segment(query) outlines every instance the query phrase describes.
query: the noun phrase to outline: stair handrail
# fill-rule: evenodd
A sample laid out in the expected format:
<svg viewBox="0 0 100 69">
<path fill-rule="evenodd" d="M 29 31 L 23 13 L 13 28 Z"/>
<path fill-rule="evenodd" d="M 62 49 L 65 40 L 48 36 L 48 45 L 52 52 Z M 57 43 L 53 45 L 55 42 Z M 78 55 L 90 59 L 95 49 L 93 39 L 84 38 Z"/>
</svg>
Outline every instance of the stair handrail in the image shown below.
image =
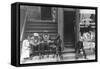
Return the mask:
<svg viewBox="0 0 100 69">
<path fill-rule="evenodd" d="M 20 40 L 21 42 L 23 40 L 23 36 L 25 27 L 28 14 L 28 11 L 26 10 L 24 22 L 24 24 L 23 24 L 21 33 Z"/>
</svg>

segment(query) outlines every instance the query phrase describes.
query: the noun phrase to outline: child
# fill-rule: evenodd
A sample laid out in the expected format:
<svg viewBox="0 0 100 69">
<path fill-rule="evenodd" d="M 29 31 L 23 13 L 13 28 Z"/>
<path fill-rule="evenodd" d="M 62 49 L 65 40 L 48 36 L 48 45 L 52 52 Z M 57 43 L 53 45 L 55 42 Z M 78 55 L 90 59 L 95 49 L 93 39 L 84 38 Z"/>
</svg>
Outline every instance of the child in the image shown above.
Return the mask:
<svg viewBox="0 0 100 69">
<path fill-rule="evenodd" d="M 22 62 L 23 62 L 27 59 L 29 58 L 30 50 L 30 43 L 29 45 L 30 38 L 28 36 L 27 39 L 23 40 L 22 46 L 21 57 Z"/>
</svg>

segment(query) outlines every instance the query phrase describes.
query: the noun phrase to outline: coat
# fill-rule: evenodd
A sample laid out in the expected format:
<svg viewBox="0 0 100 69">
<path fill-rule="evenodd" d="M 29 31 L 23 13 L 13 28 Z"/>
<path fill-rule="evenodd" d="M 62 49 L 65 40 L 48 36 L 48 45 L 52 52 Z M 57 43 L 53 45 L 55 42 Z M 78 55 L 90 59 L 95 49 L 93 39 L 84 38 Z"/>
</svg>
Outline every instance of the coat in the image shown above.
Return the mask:
<svg viewBox="0 0 100 69">
<path fill-rule="evenodd" d="M 26 39 L 24 40 L 23 40 L 21 53 L 21 59 L 23 59 L 29 57 L 30 51 L 29 45 L 30 47 L 30 45 L 28 40 Z"/>
</svg>

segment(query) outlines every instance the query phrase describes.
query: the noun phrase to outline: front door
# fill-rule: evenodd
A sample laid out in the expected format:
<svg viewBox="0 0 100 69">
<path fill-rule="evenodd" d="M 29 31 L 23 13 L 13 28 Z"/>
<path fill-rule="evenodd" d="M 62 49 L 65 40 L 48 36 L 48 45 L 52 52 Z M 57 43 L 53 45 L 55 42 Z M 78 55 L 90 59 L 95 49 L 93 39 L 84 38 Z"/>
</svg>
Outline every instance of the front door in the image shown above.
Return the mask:
<svg viewBox="0 0 100 69">
<path fill-rule="evenodd" d="M 74 30 L 74 26 L 75 26 L 75 11 L 72 10 L 70 11 L 69 10 L 67 11 L 67 10 L 64 10 L 64 30 L 63 31 L 64 33 L 63 34 L 64 35 L 64 46 L 73 46 L 73 47 L 76 46 L 74 44 L 75 43 L 75 30 Z M 69 44 L 69 45 L 68 45 Z M 71 44 L 71 45 L 70 45 Z"/>
</svg>

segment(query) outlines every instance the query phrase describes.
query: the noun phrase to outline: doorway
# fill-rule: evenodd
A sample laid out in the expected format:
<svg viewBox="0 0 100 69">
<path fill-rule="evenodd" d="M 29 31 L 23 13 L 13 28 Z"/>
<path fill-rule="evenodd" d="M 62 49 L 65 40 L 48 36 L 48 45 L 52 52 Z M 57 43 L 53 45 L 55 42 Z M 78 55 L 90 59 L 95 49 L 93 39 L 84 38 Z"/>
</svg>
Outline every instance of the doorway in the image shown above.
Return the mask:
<svg viewBox="0 0 100 69">
<path fill-rule="evenodd" d="M 72 10 L 70 11 L 70 10 L 67 11 L 67 10 L 64 10 L 64 27 L 63 27 L 63 31 L 64 32 L 63 35 L 64 35 L 64 46 L 67 46 L 69 42 L 71 45 L 76 46 L 74 44 L 75 43 L 75 30 L 74 30 L 74 26 L 75 26 L 75 11 Z M 67 43 L 67 44 L 66 43 Z M 65 44 L 66 44 L 66 45 Z"/>
</svg>

